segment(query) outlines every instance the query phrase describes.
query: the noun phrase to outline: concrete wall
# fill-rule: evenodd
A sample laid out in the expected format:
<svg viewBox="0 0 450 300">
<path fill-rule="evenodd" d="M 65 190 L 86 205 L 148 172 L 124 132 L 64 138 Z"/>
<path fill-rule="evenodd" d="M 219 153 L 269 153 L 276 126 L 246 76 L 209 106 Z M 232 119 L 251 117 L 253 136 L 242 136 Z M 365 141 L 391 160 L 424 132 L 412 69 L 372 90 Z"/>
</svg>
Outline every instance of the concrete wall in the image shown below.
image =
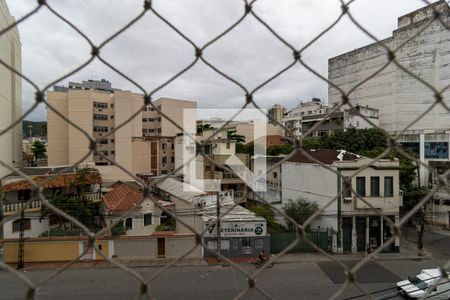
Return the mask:
<svg viewBox="0 0 450 300">
<path fill-rule="evenodd" d="M 413 36 L 417 35 L 396 52 L 396 58 L 406 68 L 420 77 L 438 90 L 444 89 L 450 82 L 450 32 L 436 19 L 429 27 L 419 34 L 419 32 L 428 21 L 425 17 L 430 15 L 430 7 L 399 18 L 399 29 L 394 31 L 392 37 L 383 41 L 388 46 L 394 49 Z M 356 89 L 349 97 L 353 103 L 380 109 L 380 126 L 390 132 L 397 132 L 405 128 L 411 122 L 432 105 L 435 100 L 433 93 L 430 89 L 392 63 L 373 78 Z M 365 47 L 340 55 L 329 60 L 329 79 L 341 87 L 344 91 L 348 91 L 357 84 L 381 68 L 388 60 L 386 51 L 378 44 L 372 44 Z M 450 119 L 447 112 L 441 105 L 437 105 L 427 115 L 412 126 L 409 130 L 441 130 L 450 128 Z M 329 90 L 329 100 L 330 104 L 341 102 L 341 94 L 330 85 Z M 441 17 L 448 23 L 449 13 L 448 5 L 443 1 L 438 4 L 438 9 L 442 12 Z M 445 103 L 450 106 L 450 91 L 447 89 L 443 96 Z"/>
<path fill-rule="evenodd" d="M 305 164 L 293 162 L 286 162 L 282 164 L 282 203 L 285 204 L 289 199 L 296 200 L 301 197 L 308 201 L 317 203 L 321 208 L 328 204 L 331 199 L 336 196 L 338 192 L 337 175 L 329 170 L 319 165 L 313 164 Z M 337 201 L 334 201 L 331 205 L 326 208 L 321 217 L 315 220 L 311 226 L 315 227 L 319 226 L 324 227 L 332 227 L 337 231 Z M 337 170 L 333 166 L 332 169 Z"/>
<path fill-rule="evenodd" d="M 49 229 L 49 222 L 48 218 L 44 218 L 39 221 L 40 215 L 39 211 L 38 213 L 30 214 L 27 213 L 26 218 L 31 220 L 31 228 L 24 231 L 24 237 L 37 237 L 41 234 Z M 13 232 L 13 222 L 19 220 L 20 220 L 20 216 L 18 216 L 8 221 L 3 224 L 3 238 L 8 239 L 15 238 L 19 238 L 19 231 Z"/>
<path fill-rule="evenodd" d="M 78 238 L 64 237 L 59 238 L 55 237 L 56 238 L 38 238 L 29 240 L 25 240 L 24 253 L 24 262 L 43 262 L 66 261 L 70 261 L 77 258 L 82 253 L 84 244 L 88 241 L 79 240 Z M 5 240 L 4 245 L 4 263 L 13 263 L 17 262 L 18 254 L 18 240 Z M 109 255 L 109 244 L 107 240 L 98 240 L 96 246 L 101 247 L 101 251 L 107 258 Z M 105 260 L 99 254 L 93 254 L 92 257 L 95 260 Z"/>
<path fill-rule="evenodd" d="M 2 66 L 0 69 L 0 130 L 2 130 L 21 117 L 22 113 L 22 82 L 20 77 Z M 0 137 L 0 160 L 13 167 L 22 167 L 22 121 L 19 124 Z M 21 45 L 19 33 L 16 27 L 0 36 L 0 59 L 7 64 L 21 73 Z M 10 14 L 4 0 L 0 2 L 0 30 L 14 22 L 14 18 Z M 11 171 L 0 165 L 0 178 L 10 173 Z"/>
</svg>

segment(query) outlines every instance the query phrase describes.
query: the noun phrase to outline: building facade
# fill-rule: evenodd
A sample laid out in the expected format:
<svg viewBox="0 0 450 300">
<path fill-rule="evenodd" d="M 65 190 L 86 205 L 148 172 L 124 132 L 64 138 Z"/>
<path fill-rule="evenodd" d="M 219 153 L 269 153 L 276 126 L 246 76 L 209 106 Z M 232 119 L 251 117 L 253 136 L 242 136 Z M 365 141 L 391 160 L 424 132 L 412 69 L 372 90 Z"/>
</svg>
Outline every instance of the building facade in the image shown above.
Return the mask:
<svg viewBox="0 0 450 300">
<path fill-rule="evenodd" d="M 0 67 L 0 130 L 5 129 L 22 116 L 22 78 L 4 67 Z M 5 163 L 14 168 L 18 168 L 23 166 L 22 147 L 22 121 L 19 124 L 0 136 L 0 160 Z M 0 36 L 0 57 L 3 62 L 20 73 L 22 68 L 21 47 L 20 37 L 17 27 L 12 28 Z M 0 0 L 0 31 L 16 21 L 10 13 L 6 4 L 5 0 Z M 10 173 L 10 170 L 0 165 L 0 178 Z"/>
<path fill-rule="evenodd" d="M 323 167 L 299 152 L 282 164 L 281 179 L 282 203 L 286 203 L 289 199 L 294 200 L 301 198 L 311 202 L 316 202 L 320 208 L 325 208 L 321 215 L 312 222 L 311 227 L 331 228 L 338 232 L 337 239 L 337 252 L 364 252 L 369 247 L 376 248 L 383 245 L 391 236 L 388 219 L 395 224 L 399 224 L 399 208 L 402 204 L 402 197 L 399 188 L 399 160 L 379 160 L 353 177 L 354 173 L 372 160 L 341 150 L 312 150 L 307 153 L 331 169 Z M 394 243 L 384 251 L 395 252 L 399 251 L 399 240 L 396 236 Z M 349 177 L 352 186 L 347 185 L 341 178 Z M 361 197 L 379 211 L 378 213 L 364 202 Z"/>
<path fill-rule="evenodd" d="M 276 104 L 273 106 L 268 110 L 269 120 L 268 119 L 269 124 L 273 124 L 277 126 L 280 126 L 277 124 L 282 124 L 283 117 L 286 111 L 286 109 L 282 106 L 280 104 Z"/>
<path fill-rule="evenodd" d="M 386 68 L 381 69 L 388 63 L 388 53 L 380 43 L 374 43 L 369 45 L 329 59 L 328 68 L 328 79 L 345 91 L 352 89 L 358 83 L 380 69 L 382 70 L 368 81 L 354 90 L 349 96 L 352 103 L 379 109 L 379 121 L 380 127 L 393 135 L 403 132 L 398 141 L 404 146 L 417 154 L 421 162 L 427 165 L 433 161 L 450 161 L 449 149 L 450 137 L 450 120 L 448 111 L 440 104 L 435 106 L 422 117 L 416 121 L 436 100 L 434 92 L 425 85 L 406 73 L 394 63 L 390 63 Z M 394 30 L 392 36 L 381 41 L 386 46 L 393 49 L 405 43 L 402 47 L 395 52 L 396 61 L 401 62 L 402 66 L 418 76 L 439 91 L 443 90 L 450 84 L 450 33 L 441 21 L 434 18 L 434 8 L 438 11 L 443 22 L 448 24 L 450 15 L 448 5 L 445 1 L 441 0 L 398 18 L 398 28 Z M 342 101 L 341 93 L 329 85 L 329 104 L 336 104 Z M 419 183 L 425 186 L 430 183 L 430 175 L 427 168 L 421 165 Z M 448 108 L 450 105 L 450 92 L 447 88 L 443 93 L 442 98 Z"/>
<path fill-rule="evenodd" d="M 98 151 L 106 157 L 96 154 L 89 154 L 84 162 L 94 162 L 104 179 L 117 180 L 130 178 L 110 161 L 111 160 L 129 170 L 134 174 L 141 172 L 154 172 L 154 176 L 170 172 L 173 158 L 169 153 L 173 150 L 173 143 L 169 140 L 180 131 L 166 117 L 173 119 L 182 127 L 183 117 L 183 109 L 188 108 L 196 108 L 196 102 L 162 98 L 157 100 L 153 103 L 160 109 L 161 113 L 148 106 L 142 112 L 143 96 L 139 94 L 112 88 L 110 83 L 105 80 L 98 81 L 90 80 L 82 83 L 69 82 L 69 87 L 55 87 L 54 91 L 48 92 L 48 101 L 52 106 L 98 141 Z M 66 165 L 76 163 L 88 154 L 89 141 L 83 133 L 69 124 L 50 109 L 48 109 L 48 165 Z M 102 138 L 124 122 L 125 124 L 113 134 Z M 140 111 L 135 118 L 129 121 L 133 114 Z M 136 158 L 133 151 L 137 151 Z M 149 153 L 148 158 L 144 156 Z"/>
<path fill-rule="evenodd" d="M 285 138 L 292 140 L 303 136 L 314 137 L 327 136 L 337 132 L 341 132 L 351 128 L 361 129 L 370 128 L 380 125 L 378 123 L 379 113 L 378 109 L 371 108 L 358 105 L 353 108 L 335 110 L 337 106 L 328 106 L 323 104 L 319 98 L 314 98 L 309 102 L 301 103 L 296 107 L 286 113 L 283 119 L 283 123 L 288 130 L 284 131 Z M 313 131 L 309 131 L 320 122 L 321 122 Z M 366 121 L 367 118 L 370 122 Z"/>
</svg>

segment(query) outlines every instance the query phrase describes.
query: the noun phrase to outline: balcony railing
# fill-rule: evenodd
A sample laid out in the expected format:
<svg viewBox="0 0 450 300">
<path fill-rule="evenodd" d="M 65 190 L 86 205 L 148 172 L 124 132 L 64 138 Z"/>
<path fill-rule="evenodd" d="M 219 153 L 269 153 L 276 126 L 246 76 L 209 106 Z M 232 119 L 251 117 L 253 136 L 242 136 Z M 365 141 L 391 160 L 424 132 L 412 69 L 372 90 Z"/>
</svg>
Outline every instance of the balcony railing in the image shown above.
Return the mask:
<svg viewBox="0 0 450 300">
<path fill-rule="evenodd" d="M 36 200 L 34 201 L 29 202 L 31 203 L 21 202 L 12 203 L 4 204 L 2 208 L 2 209 L 4 213 L 11 212 L 13 212 L 21 209 L 24 207 L 26 207 L 26 209 L 39 209 L 42 205 L 42 201 L 40 200 Z"/>
</svg>

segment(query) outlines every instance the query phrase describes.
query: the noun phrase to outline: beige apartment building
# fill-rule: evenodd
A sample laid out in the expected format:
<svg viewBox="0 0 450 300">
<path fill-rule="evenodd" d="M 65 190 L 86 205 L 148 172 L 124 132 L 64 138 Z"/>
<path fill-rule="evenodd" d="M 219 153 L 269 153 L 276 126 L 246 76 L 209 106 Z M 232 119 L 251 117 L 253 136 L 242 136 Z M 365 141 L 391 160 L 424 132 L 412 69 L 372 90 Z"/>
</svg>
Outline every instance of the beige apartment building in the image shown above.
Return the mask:
<svg viewBox="0 0 450 300">
<path fill-rule="evenodd" d="M 22 116 L 22 90 L 21 77 L 12 72 L 4 67 L 0 67 L 0 132 Z M 4 134 L 0 136 L 0 160 L 15 168 L 22 167 L 22 122 Z M 16 26 L 0 36 L 0 59 L 17 71 L 21 72 L 21 45 L 19 33 Z M 0 31 L 16 20 L 12 17 L 4 0 L 0 0 Z M 0 178 L 12 172 L 10 170 L 0 165 Z"/>
<path fill-rule="evenodd" d="M 277 124 L 282 124 L 283 122 L 283 117 L 286 112 L 286 110 L 283 106 L 279 104 L 275 104 L 268 110 L 268 114 L 271 119 L 268 120 L 269 124 L 272 124 L 276 126 L 280 126 Z"/>
<path fill-rule="evenodd" d="M 117 180 L 130 178 L 127 174 L 114 165 L 119 164 L 133 174 L 146 173 L 156 176 L 170 172 L 173 167 L 173 137 L 181 131 L 165 117 L 171 118 L 181 125 L 183 118 L 183 108 L 196 108 L 196 102 L 162 98 L 155 101 L 155 105 L 160 109 L 162 113 L 148 107 L 142 112 L 143 96 L 139 94 L 112 88 L 110 82 L 103 79 L 99 81 L 91 80 L 80 83 L 69 82 L 69 87 L 54 86 L 54 91 L 48 92 L 48 103 L 98 141 L 98 150 L 109 159 L 105 159 L 101 155 L 89 154 L 89 140 L 83 133 L 60 117 L 52 110 L 48 108 L 48 165 L 71 165 L 80 162 L 94 162 L 105 180 Z M 125 124 L 111 135 L 107 135 L 121 124 Z M 140 111 L 132 120 L 128 121 L 131 116 Z"/>
</svg>

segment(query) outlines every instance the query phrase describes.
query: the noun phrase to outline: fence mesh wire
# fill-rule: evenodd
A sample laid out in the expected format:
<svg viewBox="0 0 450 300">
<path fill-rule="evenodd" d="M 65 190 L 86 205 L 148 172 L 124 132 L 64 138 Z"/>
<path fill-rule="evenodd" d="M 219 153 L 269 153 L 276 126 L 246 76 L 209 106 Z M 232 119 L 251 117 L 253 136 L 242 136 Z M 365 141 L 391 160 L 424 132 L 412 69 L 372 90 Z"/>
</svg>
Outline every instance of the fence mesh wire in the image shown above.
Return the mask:
<svg viewBox="0 0 450 300">
<path fill-rule="evenodd" d="M 150 106 L 195 141 L 195 138 L 183 130 L 182 125 L 164 114 L 153 102 L 152 95 L 166 87 L 201 61 L 212 70 L 242 90 L 242 105 L 238 112 L 229 121 L 216 131 L 216 134 L 225 127 L 244 109 L 252 105 L 265 113 L 258 105 L 255 93 L 296 65 L 300 64 L 318 78 L 341 93 L 341 103 L 331 111 L 319 122 L 295 140 L 293 152 L 266 171 L 269 172 L 291 158 L 295 152 L 300 152 L 311 160 L 339 176 L 342 181 L 347 181 L 356 176 L 393 150 L 414 161 L 417 160 L 402 149 L 397 141 L 402 134 L 432 110 L 436 106 L 441 106 L 450 114 L 450 110 L 444 101 L 444 93 L 448 86 L 440 90 L 404 66 L 396 55 L 406 44 L 427 29 L 433 22 L 438 21 L 448 30 L 447 22 L 433 6 L 434 16 L 419 29 L 414 36 L 393 48 L 378 39 L 355 19 L 352 13 L 351 5 L 355 0 L 346 1 L 340 0 L 341 12 L 337 18 L 331 21 L 329 26 L 301 48 L 296 48 L 278 33 L 262 18 L 255 11 L 258 1 L 242 0 L 242 15 L 229 27 L 203 45 L 197 44 L 171 22 L 171 16 L 162 14 L 155 9 L 151 0 L 143 0 L 141 12 L 120 29 L 101 43 L 96 45 L 89 37 L 88 33 L 84 32 L 57 11 L 45 0 L 38 0 L 35 8 L 12 24 L 0 31 L 0 37 L 21 23 L 26 21 L 43 10 L 48 10 L 62 22 L 68 25 L 91 46 L 90 57 L 85 62 L 41 88 L 34 81 L 0 59 L 0 64 L 33 86 L 35 90 L 35 103 L 22 116 L 0 132 L 0 136 L 4 135 L 28 116 L 40 105 L 44 105 L 72 126 L 84 134 L 90 142 L 89 152 L 72 166 L 48 177 L 45 181 L 38 184 L 20 170 L 16 170 L 4 161 L 0 161 L 3 166 L 18 173 L 32 185 L 32 196 L 28 203 L 38 199 L 51 211 L 73 223 L 82 230 L 89 240 L 89 244 L 94 247 L 96 254 L 134 277 L 140 283 L 140 289 L 136 292 L 140 298 L 155 298 L 152 294 L 151 282 L 169 268 L 184 259 L 198 246 L 206 247 L 202 238 L 206 230 L 200 233 L 177 217 L 174 213 L 161 205 L 150 192 L 158 183 L 180 170 L 182 166 L 148 185 L 134 174 L 99 151 L 97 146 L 99 141 L 93 138 L 77 124 L 76 120 L 70 120 L 47 101 L 46 92 L 55 84 L 75 74 L 97 59 L 142 92 L 142 109 L 137 111 L 124 122 L 100 139 L 112 137 L 114 133 L 137 116 L 144 107 Z M 155 205 L 189 229 L 195 236 L 196 244 L 182 256 L 163 267 L 149 278 L 145 278 L 135 270 L 105 256 L 95 243 L 96 238 L 106 233 L 116 224 L 108 224 L 106 228 L 94 233 L 79 221 L 52 204 L 43 194 L 43 187 L 48 182 L 83 162 L 92 152 L 120 168 L 143 187 L 145 199 L 151 200 Z M 354 173 L 350 179 L 344 177 L 328 166 L 310 156 L 302 147 L 303 138 L 320 126 L 328 117 L 345 106 L 355 108 L 354 103 L 350 100 L 355 90 L 373 78 L 391 64 L 395 64 L 400 69 L 416 80 L 417 84 L 426 86 L 434 94 L 434 102 L 407 126 L 393 136 L 382 129 L 388 145 L 384 152 Z M 160 86 L 152 89 L 146 88 L 114 66 L 112 62 L 102 58 L 102 49 L 113 40 L 125 32 L 147 14 L 152 14 L 192 46 L 192 61 Z M 224 72 L 211 61 L 207 60 L 203 54 L 211 45 L 220 43 L 221 39 L 236 28 L 247 18 L 254 18 L 268 34 L 273 36 L 292 52 L 292 59 L 290 63 L 253 89 L 247 88 L 243 83 Z M 353 24 L 385 50 L 387 63 L 346 91 L 337 84 L 322 75 L 302 57 L 302 53 L 338 24 L 346 15 Z M 302 224 L 298 224 L 281 210 L 274 206 L 259 193 L 255 193 L 256 200 L 269 206 L 281 215 L 295 224 L 297 239 L 289 246 L 275 256 L 276 261 L 303 240 L 320 253 L 339 264 L 346 272 L 346 281 L 331 298 L 337 298 L 351 285 L 356 286 L 366 297 L 373 298 L 358 282 L 357 271 L 376 255 L 389 246 L 400 236 L 401 227 L 432 198 L 433 194 L 439 189 L 448 189 L 446 181 L 450 171 L 438 177 L 438 182 L 426 196 L 401 218 L 399 224 L 395 224 L 364 198 L 358 196 L 373 212 L 386 220 L 392 233 L 391 238 L 355 266 L 350 268 L 336 257 L 323 250 L 306 238 L 305 228 L 324 211 L 326 207 L 336 201 L 340 195 L 336 195 L 323 207 Z M 20 278 L 28 288 L 26 295 L 27 300 L 37 298 L 37 289 L 65 271 L 86 253 L 87 249 L 78 257 L 39 281 L 31 281 L 25 274 L 2 262 L 0 267 Z M 273 297 L 255 280 L 266 269 L 266 265 L 253 272 L 223 256 L 214 249 L 209 249 L 247 278 L 248 285 L 234 298 L 241 298 L 252 289 L 256 289 L 269 300 Z M 21 209 L 1 220 L 1 226 L 20 215 Z M 268 118 L 293 136 L 292 130 L 267 115 Z M 211 163 L 220 168 L 225 168 L 205 155 L 203 151 L 199 151 L 197 155 L 201 155 Z M 201 143 L 195 142 L 201 150 L 214 136 Z M 217 222 L 231 211 L 233 207 L 222 213 Z M 443 270 L 449 268 L 450 262 L 440 266 Z M 361 116 L 370 124 L 376 127 L 368 118 Z M 423 5 L 430 5 L 429 1 L 423 0 Z M 423 167 L 429 169 L 428 165 L 421 163 Z M 132 211 L 123 214 L 123 219 Z M 352 193 L 357 195 L 356 191 L 352 189 Z M 220 44 L 222 48 L 227 44 Z"/>
</svg>

